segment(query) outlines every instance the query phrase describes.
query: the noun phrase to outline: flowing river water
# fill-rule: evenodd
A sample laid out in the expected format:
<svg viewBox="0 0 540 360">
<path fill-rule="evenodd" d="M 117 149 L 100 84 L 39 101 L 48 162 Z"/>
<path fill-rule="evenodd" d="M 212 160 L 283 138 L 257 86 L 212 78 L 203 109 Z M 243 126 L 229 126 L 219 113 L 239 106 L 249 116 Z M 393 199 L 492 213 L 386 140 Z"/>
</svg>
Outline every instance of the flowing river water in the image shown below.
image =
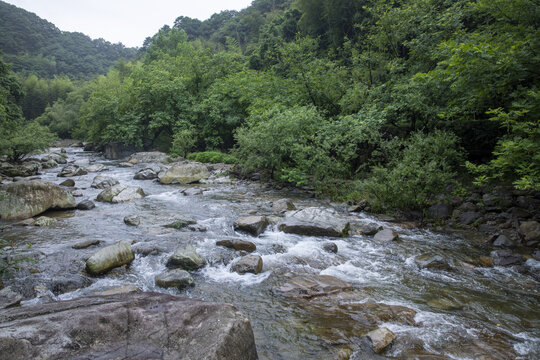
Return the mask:
<svg viewBox="0 0 540 360">
<path fill-rule="evenodd" d="M 399 232 L 400 241 L 376 244 L 370 236 L 354 236 L 343 238 L 323 238 L 285 234 L 272 225 L 258 237 L 236 233 L 232 225 L 237 218 L 250 211 L 262 215 L 277 216 L 269 204 L 276 200 L 288 197 L 299 209 L 310 206 L 329 207 L 345 212 L 346 208 L 296 192 L 274 190 L 258 183 L 245 182 L 200 184 L 185 186 L 160 184 L 154 181 L 133 180 L 133 175 L 145 165 L 123 168 L 93 153 L 86 153 L 77 148 L 67 148 L 69 160 L 82 166 L 95 162 L 107 165 L 109 170 L 73 178 L 83 197 L 94 201 L 100 191 L 89 186 L 96 175 L 112 176 L 123 184 L 141 186 L 148 196 L 141 200 L 118 204 L 96 203 L 96 208 L 89 211 L 48 212 L 47 216 L 55 217 L 58 221 L 50 227 L 6 227 L 1 236 L 22 248 L 28 243 L 32 245 L 25 252 L 36 260 L 8 281 L 30 289 L 40 284 L 48 284 L 49 293 L 23 302 L 23 306 L 52 300 L 63 300 L 92 295 L 104 290 L 125 285 L 133 285 L 144 291 L 156 291 L 187 297 L 233 304 L 250 318 L 260 359 L 340 359 L 354 351 L 352 358 L 363 359 L 361 349 L 354 347 L 360 336 L 373 328 L 363 328 L 357 324 L 371 316 L 346 309 L 371 302 L 403 306 L 417 311 L 412 324 L 392 318 L 379 320 L 376 327 L 386 326 L 398 336 L 384 356 L 395 359 L 540 359 L 540 290 L 537 280 L 508 268 L 479 266 L 474 259 L 488 255 L 491 249 L 483 242 L 450 234 L 437 233 L 417 228 L 407 229 L 362 213 L 347 215 L 376 222 Z M 272 290 L 296 275 L 332 275 L 353 285 L 356 291 L 344 299 L 313 302 L 280 296 Z M 163 289 L 154 285 L 154 276 L 166 270 L 165 263 L 175 249 L 185 244 L 193 244 L 209 265 L 193 274 L 196 286 L 187 290 Z M 101 247 L 121 240 L 130 240 L 137 251 L 135 261 L 127 268 L 120 268 L 70 289 L 70 284 L 84 280 L 84 261 Z M 264 263 L 262 273 L 240 275 L 230 271 L 227 258 L 238 256 L 234 251 L 216 246 L 215 241 L 231 237 L 244 239 L 255 243 Z M 442 255 L 453 266 L 446 270 L 419 269 L 414 258 L 425 253 Z M 180 217 L 194 218 L 206 231 L 176 230 L 162 227 Z M 428 305 L 429 301 L 443 297 L 460 304 L 456 310 L 446 310 Z M 71 245 L 84 240 L 101 240 L 101 245 L 81 250 L 72 249 Z M 43 171 L 41 178 L 58 184 L 66 178 L 57 178 L 57 168 Z M 138 215 L 142 221 L 139 227 L 126 226 L 122 220 L 128 215 Z M 201 188 L 203 194 L 186 196 L 180 192 L 188 187 Z M 540 262 L 530 259 L 524 264 L 531 271 L 540 271 Z M 327 253 L 322 246 L 329 241 L 337 245 L 338 253 Z M 62 283 L 62 291 L 55 291 L 55 284 Z"/>
</svg>

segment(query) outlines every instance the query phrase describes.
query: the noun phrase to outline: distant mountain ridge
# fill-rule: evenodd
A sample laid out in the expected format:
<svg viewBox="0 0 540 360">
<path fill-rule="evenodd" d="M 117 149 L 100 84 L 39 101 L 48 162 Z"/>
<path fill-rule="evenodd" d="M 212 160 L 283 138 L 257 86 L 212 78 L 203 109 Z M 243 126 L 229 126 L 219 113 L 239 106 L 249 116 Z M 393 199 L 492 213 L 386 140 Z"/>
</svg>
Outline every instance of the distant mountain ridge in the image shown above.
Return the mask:
<svg viewBox="0 0 540 360">
<path fill-rule="evenodd" d="M 66 32 L 59 29 L 53 24 L 39 17 L 35 14 L 0 0 L 0 49 L 3 53 L 6 61 L 11 64 L 13 71 L 23 73 L 34 73 L 40 77 L 51 78 L 57 75 L 66 75 L 74 79 L 88 79 L 98 74 L 104 74 L 117 61 L 122 58 L 131 59 L 136 55 L 138 49 L 125 47 L 122 43 L 113 44 L 103 39 L 93 40 L 88 36 L 78 32 Z"/>
</svg>

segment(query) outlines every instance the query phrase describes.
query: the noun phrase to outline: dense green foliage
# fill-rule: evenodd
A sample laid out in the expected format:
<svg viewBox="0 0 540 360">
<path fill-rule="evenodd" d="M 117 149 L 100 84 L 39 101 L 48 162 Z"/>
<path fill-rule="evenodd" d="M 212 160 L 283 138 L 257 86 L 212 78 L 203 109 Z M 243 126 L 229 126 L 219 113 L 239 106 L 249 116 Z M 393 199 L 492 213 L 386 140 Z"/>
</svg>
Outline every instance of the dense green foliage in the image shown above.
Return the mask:
<svg viewBox="0 0 540 360">
<path fill-rule="evenodd" d="M 5 155 L 12 161 L 17 161 L 21 159 L 30 152 L 46 148 L 54 137 L 47 127 L 42 126 L 35 122 L 24 121 L 20 105 L 23 99 L 23 95 L 20 84 L 11 72 L 7 64 L 0 57 L 0 155 Z"/>
<path fill-rule="evenodd" d="M 63 75 L 77 79 L 88 79 L 98 74 L 104 74 L 117 61 L 122 58 L 131 59 L 136 55 L 136 49 L 127 48 L 120 44 L 112 44 L 102 39 L 94 40 L 81 33 L 63 32 L 47 21 L 40 18 L 34 14 L 7 3 L 0 1 L 0 49 L 5 53 L 4 60 L 12 65 L 12 71 L 28 74 L 33 74 L 45 78 L 52 78 L 56 75 Z"/>
<path fill-rule="evenodd" d="M 191 153 L 186 157 L 190 160 L 206 163 L 218 163 L 233 164 L 237 163 L 237 159 L 234 156 L 217 151 L 208 151 L 204 152 L 197 152 Z"/>
<path fill-rule="evenodd" d="M 139 61 L 120 62 L 104 76 L 81 85 L 67 95 L 51 90 L 64 79 L 51 80 L 45 92 L 58 99 L 38 120 L 63 136 L 76 135 L 101 143 L 119 141 L 146 149 L 160 149 L 182 157 L 193 151 L 204 154 L 190 157 L 199 160 L 213 159 L 213 151 L 232 153 L 245 172 L 262 171 L 268 178 L 297 185 L 307 185 L 336 196 L 340 189 L 368 198 L 379 207 L 423 208 L 451 189 L 467 168 L 475 173 L 477 183 L 508 182 L 520 188 L 538 188 L 540 177 L 539 77 L 540 7 L 536 0 L 416 0 L 394 1 L 372 0 L 255 0 L 246 10 L 221 12 L 204 21 L 181 17 L 146 40 Z"/>
</svg>

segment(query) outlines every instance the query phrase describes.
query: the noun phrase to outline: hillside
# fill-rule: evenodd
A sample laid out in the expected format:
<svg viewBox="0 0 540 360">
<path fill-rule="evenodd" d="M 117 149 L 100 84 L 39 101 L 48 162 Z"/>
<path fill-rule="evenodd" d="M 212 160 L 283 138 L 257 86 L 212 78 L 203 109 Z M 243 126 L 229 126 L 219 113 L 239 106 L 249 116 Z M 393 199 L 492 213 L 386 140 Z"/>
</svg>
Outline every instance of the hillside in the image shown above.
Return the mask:
<svg viewBox="0 0 540 360">
<path fill-rule="evenodd" d="M 88 79 L 97 74 L 104 74 L 118 60 L 122 58 L 130 59 L 136 54 L 137 50 L 132 48 L 127 48 L 121 44 L 112 44 L 102 39 L 93 40 L 84 34 L 76 32 L 64 32 L 51 23 L 30 12 L 0 0 L 0 49 L 4 54 L 4 59 L 11 64 L 13 71 L 26 74 L 33 73 L 40 77 L 51 78 L 56 75 L 64 74 L 73 79 Z"/>
</svg>

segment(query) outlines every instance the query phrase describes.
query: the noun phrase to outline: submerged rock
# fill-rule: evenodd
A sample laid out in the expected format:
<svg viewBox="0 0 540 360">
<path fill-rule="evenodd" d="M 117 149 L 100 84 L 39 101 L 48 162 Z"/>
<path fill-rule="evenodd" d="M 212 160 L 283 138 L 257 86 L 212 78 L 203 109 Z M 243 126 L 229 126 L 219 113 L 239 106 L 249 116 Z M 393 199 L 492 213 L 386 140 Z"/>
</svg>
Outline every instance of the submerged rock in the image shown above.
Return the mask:
<svg viewBox="0 0 540 360">
<path fill-rule="evenodd" d="M 98 245 L 102 242 L 99 240 L 86 240 L 77 243 L 71 246 L 74 249 L 84 249 L 89 247 L 91 246 Z"/>
<path fill-rule="evenodd" d="M 385 229 L 376 233 L 373 239 L 374 241 L 381 242 L 388 242 L 395 241 L 399 239 L 398 234 L 394 231 L 390 229 Z"/>
<path fill-rule="evenodd" d="M 115 185 L 119 184 L 119 181 L 111 177 L 107 176 L 101 176 L 97 175 L 99 176 L 94 177 L 93 181 L 91 185 L 92 188 L 100 189 L 104 189 L 109 188 Z"/>
<path fill-rule="evenodd" d="M 2 325 L 0 341 L 0 354 L 10 353 L 11 359 L 34 359 L 47 357 L 61 360 L 74 359 L 167 359 L 190 360 L 196 359 L 219 360 L 257 360 L 257 353 L 250 321 L 234 307 L 228 304 L 210 303 L 155 293 L 130 293 L 117 295 L 85 297 L 77 299 L 4 310 L 0 312 L 0 321 Z"/>
<path fill-rule="evenodd" d="M 97 197 L 97 201 L 104 202 L 115 203 L 126 202 L 138 199 L 143 199 L 146 195 L 141 187 L 130 186 L 119 184 L 113 186 L 102 191 Z"/>
<path fill-rule="evenodd" d="M 229 239 L 225 240 L 217 241 L 216 244 L 217 246 L 221 246 L 233 249 L 237 251 L 241 251 L 252 252 L 256 250 L 256 246 L 255 244 L 251 242 L 238 239 Z"/>
<path fill-rule="evenodd" d="M 196 270 L 205 266 L 207 264 L 204 260 L 197 252 L 193 245 L 187 245 L 187 246 L 177 249 L 173 254 L 168 260 L 166 266 L 169 268 L 178 268 L 186 270 Z"/>
<path fill-rule="evenodd" d="M 444 297 L 439 297 L 428 301 L 427 303 L 430 307 L 443 310 L 459 310 L 463 308 L 463 305 L 454 300 Z"/>
<path fill-rule="evenodd" d="M 96 275 L 104 273 L 114 268 L 129 264 L 134 260 L 134 253 L 128 241 L 122 241 L 112 245 L 101 249 L 86 261 L 86 268 L 87 272 L 93 275 Z"/>
<path fill-rule="evenodd" d="M 246 217 L 242 217 L 237 219 L 233 225 L 235 230 L 248 233 L 257 236 L 265 231 L 268 225 L 268 221 L 265 216 L 248 216 Z"/>
<path fill-rule="evenodd" d="M 311 236 L 320 236 L 339 237 L 348 235 L 349 225 L 349 221 L 341 218 L 337 212 L 331 209 L 327 209 L 314 207 L 310 207 L 302 210 L 287 213 L 285 218 L 278 225 L 279 230 L 288 233 Z"/>
<path fill-rule="evenodd" d="M 248 255 L 240 258 L 234 261 L 231 265 L 231 270 L 239 274 L 243 274 L 248 273 L 258 274 L 262 271 L 263 263 L 262 258 L 258 255 Z"/>
<path fill-rule="evenodd" d="M 29 218 L 50 209 L 70 209 L 75 208 L 76 204 L 74 197 L 68 191 L 57 185 L 47 182 L 39 180 L 34 180 L 30 181 L 23 181 L 1 186 L 0 191 L 0 219 L 8 220 Z"/>
<path fill-rule="evenodd" d="M 177 163 L 167 170 L 161 172 L 158 176 L 160 182 L 164 184 L 187 184 L 199 182 L 201 180 L 210 178 L 210 173 L 205 165 L 198 163 Z"/>
<path fill-rule="evenodd" d="M 414 261 L 420 269 L 428 269 L 443 270 L 447 270 L 451 268 L 448 263 L 444 257 L 440 255 L 425 254 L 416 257 Z"/>
<path fill-rule="evenodd" d="M 195 225 L 196 223 L 197 222 L 193 219 L 187 218 L 179 218 L 173 222 L 164 226 L 164 227 L 169 228 L 177 229 L 178 230 L 186 227 L 190 225 Z"/>
<path fill-rule="evenodd" d="M 387 328 L 383 327 L 369 332 L 366 336 L 370 339 L 371 343 L 372 343 L 373 349 L 376 353 L 381 353 L 385 348 L 391 344 L 396 337 L 394 333 Z"/>
<path fill-rule="evenodd" d="M 187 271 L 179 269 L 174 269 L 164 273 L 155 276 L 155 283 L 159 286 L 165 288 L 175 287 L 179 289 L 182 289 L 190 286 L 194 286 L 194 281 L 191 275 Z"/>
<path fill-rule="evenodd" d="M 309 298 L 319 296 L 323 296 L 352 289 L 352 286 L 348 283 L 341 280 L 335 277 L 327 275 L 313 275 L 311 276 L 299 276 L 291 279 L 282 286 L 274 288 L 275 292 L 283 296 L 292 297 Z"/>
</svg>

